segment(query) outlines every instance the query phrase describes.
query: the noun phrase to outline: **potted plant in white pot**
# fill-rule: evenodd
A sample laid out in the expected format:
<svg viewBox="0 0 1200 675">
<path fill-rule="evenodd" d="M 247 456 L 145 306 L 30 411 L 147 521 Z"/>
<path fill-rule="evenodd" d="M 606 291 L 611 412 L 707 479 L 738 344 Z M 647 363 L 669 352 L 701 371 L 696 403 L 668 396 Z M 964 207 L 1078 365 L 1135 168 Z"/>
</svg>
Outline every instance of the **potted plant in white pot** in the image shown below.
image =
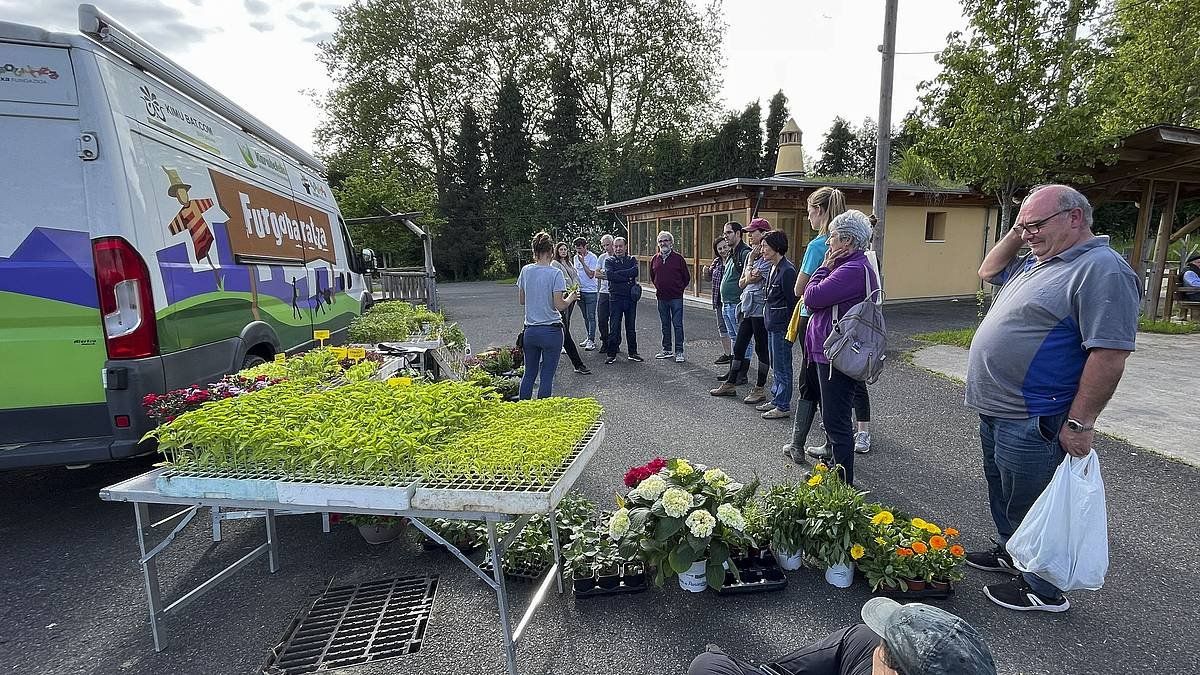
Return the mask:
<svg viewBox="0 0 1200 675">
<path fill-rule="evenodd" d="M 356 526 L 361 534 L 368 544 L 379 545 L 391 542 L 403 535 L 408 520 L 402 517 L 354 514 L 348 514 L 343 518 L 347 522 Z"/>
<path fill-rule="evenodd" d="M 826 582 L 840 588 L 845 588 L 852 584 L 855 554 L 861 558 L 863 548 L 860 541 L 870 533 L 870 518 L 865 507 L 865 492 L 861 492 L 843 482 L 835 471 L 831 471 L 819 463 L 806 483 L 811 490 L 808 494 L 805 533 L 805 547 L 808 554 L 826 567 Z"/>
<path fill-rule="evenodd" d="M 766 512 L 771 546 L 781 568 L 785 570 L 795 570 L 800 568 L 805 554 L 805 534 L 807 523 L 807 495 L 811 490 L 803 483 L 786 482 L 773 486 L 764 497 L 764 508 Z"/>
<path fill-rule="evenodd" d="M 730 558 L 730 546 L 747 548 L 755 543 L 745 534 L 746 522 L 741 510 L 757 490 L 758 480 L 746 485 L 732 481 L 722 470 L 690 465 L 685 459 L 672 459 L 659 471 L 642 480 L 624 498 L 618 497 L 618 509 L 610 519 L 610 535 L 618 544 L 623 557 L 630 560 L 639 554 L 655 569 L 654 583 L 661 586 L 668 577 L 678 575 L 681 588 L 693 592 L 702 592 L 706 587 L 721 588 L 724 582 L 726 566 L 740 579 L 740 574 Z"/>
</svg>

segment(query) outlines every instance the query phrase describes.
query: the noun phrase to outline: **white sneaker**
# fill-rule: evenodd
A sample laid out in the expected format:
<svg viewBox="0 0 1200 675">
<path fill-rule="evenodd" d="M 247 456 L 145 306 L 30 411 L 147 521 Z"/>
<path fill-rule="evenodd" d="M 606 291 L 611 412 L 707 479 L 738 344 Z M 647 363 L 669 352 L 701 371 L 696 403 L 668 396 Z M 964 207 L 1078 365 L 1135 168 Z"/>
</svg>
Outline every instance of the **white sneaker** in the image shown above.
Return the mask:
<svg viewBox="0 0 1200 675">
<path fill-rule="evenodd" d="M 586 351 L 591 351 L 595 350 L 595 344 L 593 340 L 589 339 L 585 341 L 584 347 Z"/>
<path fill-rule="evenodd" d="M 870 451 L 871 443 L 871 436 L 869 431 L 860 431 L 855 433 L 855 441 L 854 452 L 861 454 L 865 454 Z"/>
<path fill-rule="evenodd" d="M 564 355 L 568 353 L 567 352 L 565 349 L 565 347 L 563 348 L 561 348 L 560 353 Z"/>
<path fill-rule="evenodd" d="M 685 355 L 682 353 L 676 353 L 674 359 L 675 357 L 675 362 L 680 363 L 686 362 L 685 361 Z"/>
<path fill-rule="evenodd" d="M 586 338 L 585 340 L 578 343 L 578 346 L 582 347 L 586 347 L 588 341 Z"/>
</svg>

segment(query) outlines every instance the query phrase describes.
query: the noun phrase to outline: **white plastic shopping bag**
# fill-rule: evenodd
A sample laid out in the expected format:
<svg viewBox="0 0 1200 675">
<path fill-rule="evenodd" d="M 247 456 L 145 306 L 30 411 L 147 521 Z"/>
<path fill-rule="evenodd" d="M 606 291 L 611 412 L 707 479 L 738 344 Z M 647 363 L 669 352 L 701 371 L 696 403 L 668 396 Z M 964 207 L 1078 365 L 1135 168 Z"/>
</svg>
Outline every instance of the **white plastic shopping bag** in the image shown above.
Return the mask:
<svg viewBox="0 0 1200 675">
<path fill-rule="evenodd" d="M 1086 456 L 1078 459 L 1068 455 L 1058 467 L 1050 483 L 1034 504 L 1006 546 L 1017 568 L 1035 574 L 1063 591 L 1102 588 L 1109 561 L 1105 494 L 1097 453 L 1093 450 Z"/>
</svg>

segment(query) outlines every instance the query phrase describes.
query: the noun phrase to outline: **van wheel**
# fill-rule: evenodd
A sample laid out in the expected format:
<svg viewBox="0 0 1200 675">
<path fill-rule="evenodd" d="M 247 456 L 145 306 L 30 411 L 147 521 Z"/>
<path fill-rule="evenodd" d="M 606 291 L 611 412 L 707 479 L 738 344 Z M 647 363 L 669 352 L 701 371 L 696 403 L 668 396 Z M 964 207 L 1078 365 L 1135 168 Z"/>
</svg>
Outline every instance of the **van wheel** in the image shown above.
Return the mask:
<svg viewBox="0 0 1200 675">
<path fill-rule="evenodd" d="M 243 370 L 267 363 L 266 359 L 256 354 L 247 354 L 240 369 Z"/>
</svg>

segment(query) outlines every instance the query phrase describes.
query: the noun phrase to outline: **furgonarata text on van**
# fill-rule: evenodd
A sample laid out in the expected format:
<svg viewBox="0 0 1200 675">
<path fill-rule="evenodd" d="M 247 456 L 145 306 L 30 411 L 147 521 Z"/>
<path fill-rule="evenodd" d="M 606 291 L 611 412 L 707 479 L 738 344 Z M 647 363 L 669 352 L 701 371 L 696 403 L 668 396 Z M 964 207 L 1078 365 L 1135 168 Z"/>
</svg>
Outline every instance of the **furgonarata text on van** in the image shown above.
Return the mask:
<svg viewBox="0 0 1200 675">
<path fill-rule="evenodd" d="M 296 242 L 306 242 L 323 251 L 328 250 L 328 242 L 324 231 L 315 224 L 311 218 L 306 222 L 293 219 L 289 214 L 282 212 L 275 212 L 265 207 L 258 208 L 252 204 L 250 196 L 244 192 L 239 192 L 239 200 L 241 205 L 247 236 L 253 235 L 261 239 L 273 236 L 277 246 L 282 244 L 284 236 Z"/>
</svg>

